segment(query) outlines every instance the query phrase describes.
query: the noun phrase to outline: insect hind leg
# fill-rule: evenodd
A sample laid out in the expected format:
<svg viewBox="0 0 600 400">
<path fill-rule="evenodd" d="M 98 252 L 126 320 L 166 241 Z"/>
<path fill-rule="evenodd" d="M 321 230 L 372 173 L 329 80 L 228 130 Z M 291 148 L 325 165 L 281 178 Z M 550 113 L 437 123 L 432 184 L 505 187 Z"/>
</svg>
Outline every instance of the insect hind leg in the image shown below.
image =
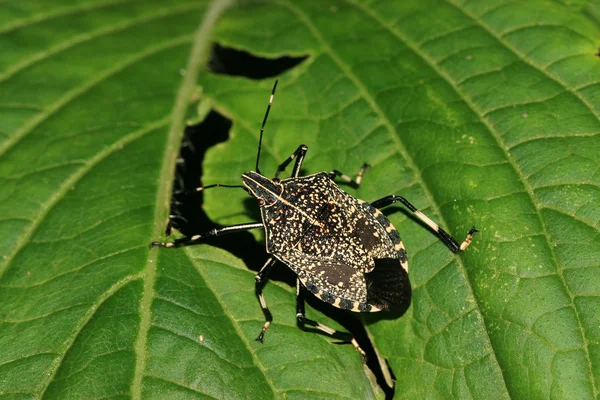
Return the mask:
<svg viewBox="0 0 600 400">
<path fill-rule="evenodd" d="M 396 202 L 400 202 L 412 212 L 422 221 L 429 226 L 432 230 L 436 232 L 442 241 L 455 253 L 465 250 L 471 243 L 473 235 L 479 231 L 473 226 L 469 231 L 464 241 L 460 244 L 449 234 L 441 228 L 434 222 L 403 197 L 394 195 L 390 195 L 371 203 L 372 206 L 376 208 L 383 208 Z"/>
<path fill-rule="evenodd" d="M 365 162 L 357 174 L 357 178 L 353 179 L 341 172 L 337 170 L 332 170 L 329 174 L 330 179 L 334 180 L 335 177 L 338 177 L 355 189 L 359 187 L 366 169 L 370 168 L 370 165 Z"/>
<path fill-rule="evenodd" d="M 341 332 L 313 320 L 306 318 L 305 313 L 305 290 L 299 279 L 297 279 L 296 316 L 298 323 L 302 325 L 309 325 L 333 337 L 341 340 L 346 343 L 351 343 L 354 347 L 361 355 L 365 363 L 366 361 L 366 354 L 359 345 L 353 335 L 347 332 Z"/>
</svg>

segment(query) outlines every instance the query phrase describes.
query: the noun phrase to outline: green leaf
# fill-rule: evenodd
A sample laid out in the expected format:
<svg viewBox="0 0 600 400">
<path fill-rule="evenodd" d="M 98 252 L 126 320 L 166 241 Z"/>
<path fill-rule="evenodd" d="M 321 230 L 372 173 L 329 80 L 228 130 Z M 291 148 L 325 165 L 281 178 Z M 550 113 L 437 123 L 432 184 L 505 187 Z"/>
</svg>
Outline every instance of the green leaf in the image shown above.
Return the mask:
<svg viewBox="0 0 600 400">
<path fill-rule="evenodd" d="M 0 398 L 223 398 L 369 398 L 380 396 L 352 346 L 331 346 L 332 339 L 296 328 L 293 287 L 272 281 L 264 292 L 275 319 L 263 345 L 253 341 L 264 320 L 253 291 L 253 273 L 231 255 L 205 245 L 181 249 L 148 250 L 147 244 L 163 235 L 176 156 L 185 118 L 193 119 L 195 82 L 200 84 L 203 101 L 233 121 L 230 141 L 211 148 L 205 158 L 203 183 L 239 183 L 240 173 L 253 169 L 258 133 L 273 79 L 256 80 L 211 74 L 204 67 L 210 41 L 270 58 L 288 55 L 309 57 L 283 74 L 265 134 L 261 170 L 268 175 L 302 142 L 310 147 L 303 169 L 308 173 L 338 169 L 352 175 L 366 161 L 372 164 L 359 190 L 344 189 L 369 202 L 392 193 L 402 194 L 460 240 L 473 223 L 482 231 L 465 253 L 453 255 L 433 234 L 395 206 L 385 211 L 400 232 L 408 252 L 414 302 L 404 317 L 364 316 L 375 347 L 395 371 L 397 398 L 597 398 L 600 391 L 599 302 L 600 219 L 599 58 L 595 55 L 600 31 L 597 2 L 419 1 L 302 1 L 242 2 L 229 9 L 226 1 L 125 2 L 57 1 L 43 3 L 29 1 L 0 4 L 0 309 Z M 211 218 L 225 225 L 252 219 L 244 193 L 216 189 L 205 192 L 205 209 Z M 310 308 L 309 316 L 338 329 L 339 324 Z"/>
<path fill-rule="evenodd" d="M 471 247 L 461 256 L 452 255 L 436 237 L 396 208 L 388 214 L 406 243 L 414 292 L 412 306 L 403 318 L 367 317 L 368 329 L 381 355 L 388 359 L 397 378 L 397 397 L 438 398 L 597 398 L 600 387 L 599 307 L 600 211 L 599 60 L 596 54 L 599 23 L 586 18 L 595 11 L 584 4 L 570 9 L 555 2 L 486 2 L 430 1 L 411 2 L 349 1 L 333 3 L 277 1 L 274 5 L 255 5 L 232 11 L 215 32 L 220 43 L 269 57 L 305 53 L 309 58 L 282 78 L 266 130 L 262 171 L 269 173 L 302 142 L 310 147 L 304 166 L 307 173 L 337 169 L 353 175 L 364 161 L 372 163 L 359 190 L 347 190 L 360 198 L 372 201 L 392 193 L 403 195 L 461 239 L 473 223 L 481 230 Z M 231 140 L 208 151 L 204 182 L 235 183 L 243 170 L 253 169 L 253 152 L 270 82 L 260 84 L 206 74 L 200 79 L 205 92 L 234 123 Z M 239 193 L 206 192 L 208 214 L 227 224 L 249 219 Z M 248 20 L 260 16 L 263 22 L 250 26 Z"/>
<path fill-rule="evenodd" d="M 273 305 L 289 311 L 270 329 L 274 332 L 265 345 L 253 341 L 265 320 L 255 298 L 253 273 L 231 256 L 204 246 L 194 252 L 149 250 L 148 244 L 162 236 L 183 123 L 194 92 L 198 69 L 205 64 L 213 27 L 228 2 L 179 1 L 176 5 L 157 1 L 128 4 L 83 2 L 28 9 L 27 4 L 3 11 L 11 16 L 0 29 L 4 52 L 0 94 L 1 119 L 0 156 L 1 237 L 0 246 L 0 398 L 222 398 L 374 398 L 373 387 L 362 366 L 361 358 L 351 346 L 333 346 L 326 336 L 304 333 L 295 326 L 294 288 L 272 284 L 267 293 Z"/>
</svg>

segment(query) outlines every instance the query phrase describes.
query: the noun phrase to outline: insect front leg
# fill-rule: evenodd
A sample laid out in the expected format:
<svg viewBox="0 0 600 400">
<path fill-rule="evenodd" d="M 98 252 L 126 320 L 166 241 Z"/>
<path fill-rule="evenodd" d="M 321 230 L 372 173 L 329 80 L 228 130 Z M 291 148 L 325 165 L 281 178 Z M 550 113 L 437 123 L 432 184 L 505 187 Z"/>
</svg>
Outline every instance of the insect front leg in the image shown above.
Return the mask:
<svg viewBox="0 0 600 400">
<path fill-rule="evenodd" d="M 479 231 L 473 226 L 468 233 L 464 241 L 460 244 L 450 235 L 429 218 L 421 212 L 407 200 L 400 196 L 392 195 L 383 198 L 371 203 L 372 206 L 376 208 L 381 208 L 392 204 L 396 202 L 400 202 L 404 205 L 418 217 L 422 221 L 429 226 L 432 230 L 436 232 L 440 238 L 453 252 L 457 253 L 464 250 L 468 247 L 472 240 L 473 235 Z"/>
<path fill-rule="evenodd" d="M 293 154 L 292 154 L 282 163 L 278 167 L 275 176 L 274 180 L 277 179 L 278 181 L 280 175 L 290 163 L 292 160 L 296 159 L 292 173 L 292 177 L 298 177 L 301 167 L 308 149 L 307 145 L 300 145 Z"/>
<path fill-rule="evenodd" d="M 264 337 L 265 333 L 268 329 L 273 320 L 272 315 L 267 306 L 262 291 L 267 281 L 267 276 L 272 266 L 276 263 L 276 259 L 274 257 L 270 257 L 255 277 L 255 290 L 265 317 L 265 322 L 258 337 L 257 336 L 256 341 L 264 342 Z"/>
<path fill-rule="evenodd" d="M 150 244 L 150 248 L 156 247 L 156 246 L 169 248 L 178 247 L 185 245 L 192 245 L 201 243 L 205 239 L 209 237 L 219 236 L 227 234 L 245 231 L 252 229 L 265 228 L 262 222 L 258 223 L 249 223 L 214 229 L 204 233 L 196 235 L 183 237 L 184 238 L 177 239 L 172 242 L 153 242 Z"/>
<path fill-rule="evenodd" d="M 197 187 L 191 190 L 179 191 L 175 194 L 191 194 L 193 193 L 202 191 L 207 189 L 216 187 L 233 188 L 240 188 L 246 191 L 247 192 L 248 190 L 242 185 L 237 185 L 217 184 L 212 184 L 210 185 Z"/>
<path fill-rule="evenodd" d="M 353 180 L 353 179 L 348 176 L 337 170 L 332 170 L 329 174 L 330 179 L 333 180 L 336 176 L 339 177 L 347 183 L 354 188 L 358 188 L 362 180 L 365 170 L 371 166 L 365 162 L 357 174 L 357 178 Z"/>
<path fill-rule="evenodd" d="M 326 333 L 347 343 L 351 343 L 361 355 L 365 363 L 366 361 L 366 354 L 352 335 L 347 332 L 340 332 L 313 320 L 311 320 L 305 317 L 305 295 L 306 291 L 298 278 L 296 284 L 297 285 L 296 314 L 297 321 L 302 325 L 308 325 L 316 328 Z"/>
</svg>

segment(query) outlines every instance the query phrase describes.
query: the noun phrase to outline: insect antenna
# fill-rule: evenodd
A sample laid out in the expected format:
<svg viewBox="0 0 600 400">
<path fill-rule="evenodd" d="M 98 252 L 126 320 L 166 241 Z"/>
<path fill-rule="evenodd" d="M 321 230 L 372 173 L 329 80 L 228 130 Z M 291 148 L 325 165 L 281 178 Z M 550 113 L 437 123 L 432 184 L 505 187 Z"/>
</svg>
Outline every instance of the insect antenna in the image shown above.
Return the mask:
<svg viewBox="0 0 600 400">
<path fill-rule="evenodd" d="M 257 156 L 256 163 L 256 172 L 262 175 L 259 169 L 259 162 L 261 149 L 262 145 L 262 141 L 264 130 L 265 125 L 270 111 L 274 96 L 278 82 L 278 80 L 276 80 L 274 84 L 270 98 L 263 121 L 261 127 L 259 139 Z"/>
</svg>

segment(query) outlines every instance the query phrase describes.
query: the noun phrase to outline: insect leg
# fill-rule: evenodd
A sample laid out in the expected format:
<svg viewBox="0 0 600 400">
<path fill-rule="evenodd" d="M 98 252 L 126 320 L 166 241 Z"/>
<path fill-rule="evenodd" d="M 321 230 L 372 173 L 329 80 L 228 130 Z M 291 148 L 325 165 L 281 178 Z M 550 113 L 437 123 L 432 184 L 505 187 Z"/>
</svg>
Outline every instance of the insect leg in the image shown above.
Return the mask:
<svg viewBox="0 0 600 400">
<path fill-rule="evenodd" d="M 240 188 L 247 191 L 247 189 L 242 185 L 236 185 L 216 184 L 212 184 L 210 185 L 204 186 L 200 186 L 190 190 L 181 191 L 177 191 L 176 194 L 191 194 L 197 192 L 203 191 L 203 190 L 215 187 L 236 188 Z"/>
<path fill-rule="evenodd" d="M 338 338 L 343 341 L 352 344 L 361 355 L 366 363 L 366 354 L 360 347 L 358 343 L 350 333 L 346 332 L 340 332 L 313 320 L 311 320 L 305 317 L 305 290 L 298 278 L 297 281 L 296 316 L 298 322 L 303 325 L 308 325 L 316 328 L 330 335 L 330 336 Z"/>
<path fill-rule="evenodd" d="M 464 241 L 460 245 L 455 239 L 442 229 L 434 222 L 420 211 L 413 205 L 403 197 L 394 195 L 393 195 L 382 198 L 370 204 L 376 208 L 381 208 L 392 204 L 396 202 L 400 202 L 404 205 L 411 211 L 421 220 L 425 223 L 434 231 L 438 234 L 441 239 L 453 252 L 457 253 L 466 249 L 471 242 L 473 235 L 479 231 L 473 226 L 468 233 Z"/>
<path fill-rule="evenodd" d="M 274 257 L 270 257 L 255 277 L 255 285 L 256 293 L 258 297 L 261 307 L 265 317 L 265 322 L 258 337 L 257 336 L 256 341 L 264 342 L 264 335 L 273 320 L 272 315 L 267 306 L 263 295 L 262 290 L 265 285 L 267 281 L 267 276 L 272 266 L 276 263 L 276 259 Z"/>
<path fill-rule="evenodd" d="M 293 154 L 292 154 L 282 163 L 278 167 L 274 179 L 279 179 L 280 173 L 284 171 L 287 166 L 295 159 L 296 159 L 292 173 L 292 177 L 297 177 L 308 149 L 307 145 L 300 145 Z"/>
<path fill-rule="evenodd" d="M 330 179 L 334 180 L 335 177 L 338 176 L 352 187 L 357 188 L 359 187 L 363 176 L 366 169 L 370 167 L 370 164 L 364 163 L 357 175 L 356 179 L 353 179 L 348 176 L 337 170 L 332 170 L 329 174 Z"/>
<path fill-rule="evenodd" d="M 204 233 L 192 236 L 188 236 L 175 240 L 172 242 L 153 242 L 150 244 L 150 248 L 157 246 L 170 248 L 175 247 L 179 247 L 183 245 L 190 245 L 197 244 L 208 237 L 219 236 L 227 234 L 250 230 L 250 229 L 265 228 L 262 222 L 249 223 L 214 229 Z"/>
</svg>

